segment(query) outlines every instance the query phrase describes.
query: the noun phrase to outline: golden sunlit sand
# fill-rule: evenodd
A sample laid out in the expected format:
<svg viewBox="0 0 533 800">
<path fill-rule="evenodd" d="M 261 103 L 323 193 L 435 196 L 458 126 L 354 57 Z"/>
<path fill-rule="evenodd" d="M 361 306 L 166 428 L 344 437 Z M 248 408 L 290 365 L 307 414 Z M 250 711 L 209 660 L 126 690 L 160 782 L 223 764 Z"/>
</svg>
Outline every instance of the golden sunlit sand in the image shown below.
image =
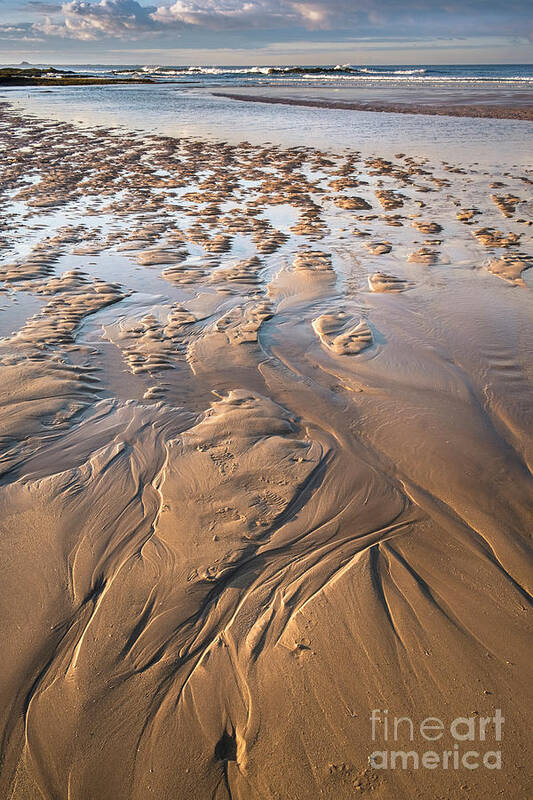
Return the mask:
<svg viewBox="0 0 533 800">
<path fill-rule="evenodd" d="M 533 289 L 531 173 L 398 155 L 393 160 L 298 147 L 235 145 L 49 122 L 15 113 L 5 104 L 1 107 L 0 394 L 0 547 L 2 563 L 2 760 L 0 796 L 14 800 L 223 800 L 339 800 L 368 795 L 377 799 L 528 797 L 528 699 L 531 688 L 530 622 L 533 434 Z M 404 723 L 398 742 L 384 743 L 384 710 L 400 718 L 493 718 L 498 708 L 505 718 L 503 739 L 495 743 L 492 723 L 484 750 L 500 750 L 505 769 L 380 769 L 370 757 L 375 749 L 417 750 Z M 456 742 L 447 728 L 441 739 L 422 748 L 453 753 Z M 380 709 L 378 739 L 371 737 L 371 712 Z M 480 746 L 461 741 L 461 752 Z"/>
</svg>

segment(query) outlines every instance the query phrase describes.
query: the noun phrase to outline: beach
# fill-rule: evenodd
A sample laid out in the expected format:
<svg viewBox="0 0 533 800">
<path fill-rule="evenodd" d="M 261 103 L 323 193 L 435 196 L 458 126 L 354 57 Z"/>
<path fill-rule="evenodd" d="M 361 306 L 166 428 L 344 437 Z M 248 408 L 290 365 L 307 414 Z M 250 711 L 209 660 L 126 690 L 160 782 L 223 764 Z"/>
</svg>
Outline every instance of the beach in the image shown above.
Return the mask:
<svg viewBox="0 0 533 800">
<path fill-rule="evenodd" d="M 430 89 L 396 95 L 394 110 L 385 90 L 241 86 L 56 87 L 1 91 L 0 352 L 0 477 L 3 649 L 0 796 L 14 800 L 208 800 L 341 800 L 361 796 L 379 800 L 517 798 L 531 796 L 531 539 L 533 516 L 533 185 L 530 87 L 453 90 L 436 102 Z M 445 110 L 457 107 L 494 109 L 490 114 L 447 116 Z M 390 769 L 391 751 L 404 753 Z"/>
</svg>

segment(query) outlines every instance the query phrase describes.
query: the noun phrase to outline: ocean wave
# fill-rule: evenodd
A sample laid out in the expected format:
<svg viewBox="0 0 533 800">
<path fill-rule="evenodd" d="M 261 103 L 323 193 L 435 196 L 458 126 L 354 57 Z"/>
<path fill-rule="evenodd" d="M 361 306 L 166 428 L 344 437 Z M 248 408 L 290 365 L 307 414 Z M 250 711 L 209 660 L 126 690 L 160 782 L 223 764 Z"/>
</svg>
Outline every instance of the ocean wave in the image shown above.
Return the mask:
<svg viewBox="0 0 533 800">
<path fill-rule="evenodd" d="M 272 67 L 267 68 L 268 74 L 275 75 L 288 75 L 292 74 L 301 75 L 320 75 L 337 74 L 341 73 L 354 75 L 363 74 L 390 75 L 397 75 L 404 74 L 408 75 L 417 74 L 425 74 L 426 68 L 395 69 L 374 67 L 362 67 L 349 64 L 344 64 L 331 67 L 318 66 Z"/>
<path fill-rule="evenodd" d="M 313 81 L 327 83 L 338 81 L 344 83 L 394 82 L 435 83 L 459 84 L 464 83 L 497 83 L 502 84 L 533 83 L 533 76 L 520 74 L 489 74 L 481 67 L 478 73 L 457 74 L 442 67 L 357 66 L 350 64 L 340 64 L 333 66 L 257 66 L 235 67 L 191 65 L 185 66 L 146 65 L 111 70 L 110 74 L 138 77 L 149 77 L 162 81 L 167 80 L 180 82 L 192 78 L 211 78 L 234 83 L 240 79 L 244 83 L 255 81 L 262 83 L 281 81 L 296 83 Z"/>
<path fill-rule="evenodd" d="M 113 70 L 113 74 L 121 74 L 136 75 L 140 74 L 157 77 L 174 76 L 201 75 L 211 75 L 218 76 L 271 74 L 271 67 L 251 67 L 235 68 L 195 66 L 179 67 L 151 66 L 147 65 L 137 69 L 131 69 Z"/>
<path fill-rule="evenodd" d="M 362 67 L 357 69 L 357 72 L 364 73 L 364 74 L 381 75 L 385 76 L 390 75 L 409 75 L 424 74 L 427 72 L 426 68 L 398 69 L 391 70 L 384 68 L 386 69 L 366 68 Z"/>
<path fill-rule="evenodd" d="M 307 75 L 352 74 L 401 75 L 422 74 L 426 72 L 425 68 L 396 69 L 368 67 L 357 67 L 349 64 L 332 66 L 261 66 L 239 67 L 192 66 L 176 67 L 168 67 L 157 65 L 146 65 L 139 69 L 133 69 L 113 70 L 114 73 L 129 74 L 139 74 L 161 76 L 212 75 L 216 76 L 247 75 L 267 75 L 272 76 Z"/>
</svg>

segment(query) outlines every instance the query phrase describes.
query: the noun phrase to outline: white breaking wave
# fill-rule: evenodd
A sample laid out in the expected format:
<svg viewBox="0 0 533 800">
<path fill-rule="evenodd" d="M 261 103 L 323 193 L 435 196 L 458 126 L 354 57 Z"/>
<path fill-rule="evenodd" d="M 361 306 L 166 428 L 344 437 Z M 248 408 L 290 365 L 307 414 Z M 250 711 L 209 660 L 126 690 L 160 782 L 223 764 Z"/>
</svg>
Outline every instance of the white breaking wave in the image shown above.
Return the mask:
<svg viewBox="0 0 533 800">
<path fill-rule="evenodd" d="M 402 83 L 406 82 L 444 84 L 518 84 L 533 84 L 533 76 L 516 74 L 483 74 L 483 68 L 479 68 L 479 74 L 446 74 L 446 67 L 410 67 L 402 68 L 390 67 L 358 66 L 351 64 L 339 64 L 334 66 L 265 66 L 231 67 L 194 65 L 188 66 L 175 66 L 147 65 L 140 67 L 118 69 L 112 70 L 113 74 L 140 77 L 152 77 L 157 80 L 176 79 L 186 80 L 195 76 L 203 76 L 224 79 L 236 86 L 239 80 L 244 83 L 254 82 L 273 85 L 278 82 L 299 84 L 305 82 L 325 83 L 329 84 L 336 81 L 344 83 Z"/>
</svg>

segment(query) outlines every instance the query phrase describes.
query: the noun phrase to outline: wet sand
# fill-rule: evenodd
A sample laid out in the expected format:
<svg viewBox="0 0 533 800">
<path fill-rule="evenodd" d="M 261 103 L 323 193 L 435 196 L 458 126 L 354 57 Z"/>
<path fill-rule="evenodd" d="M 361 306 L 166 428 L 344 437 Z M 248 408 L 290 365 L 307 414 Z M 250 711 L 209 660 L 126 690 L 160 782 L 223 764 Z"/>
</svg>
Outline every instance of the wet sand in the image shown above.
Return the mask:
<svg viewBox="0 0 533 800">
<path fill-rule="evenodd" d="M 481 90 L 477 86 L 474 92 L 468 85 L 450 88 L 436 84 L 430 87 L 414 86 L 408 88 L 397 86 L 393 88 L 376 86 L 368 87 L 314 87 L 296 88 L 291 86 L 250 89 L 235 89 L 230 92 L 222 91 L 212 92 L 217 96 L 245 102 L 249 102 L 347 110 L 478 118 L 533 120 L 533 96 L 530 90 L 514 86 L 501 87 L 497 85 Z"/>
<path fill-rule="evenodd" d="M 530 793 L 531 607 L 533 304 L 531 171 L 423 159 L 400 152 L 392 159 L 269 145 L 238 145 L 71 125 L 27 117 L 1 106 L 0 355 L 2 381 L 0 427 L 3 669 L 0 682 L 2 738 L 0 795 L 11 800 L 243 799 L 455 798 L 527 797 Z M 404 726 L 393 745 L 371 732 L 372 709 L 420 722 L 426 718 L 505 718 L 502 740 L 456 742 L 447 728 L 439 742 L 411 741 Z M 502 769 L 377 769 L 368 759 L 374 750 L 454 751 L 501 751 Z"/>
</svg>

